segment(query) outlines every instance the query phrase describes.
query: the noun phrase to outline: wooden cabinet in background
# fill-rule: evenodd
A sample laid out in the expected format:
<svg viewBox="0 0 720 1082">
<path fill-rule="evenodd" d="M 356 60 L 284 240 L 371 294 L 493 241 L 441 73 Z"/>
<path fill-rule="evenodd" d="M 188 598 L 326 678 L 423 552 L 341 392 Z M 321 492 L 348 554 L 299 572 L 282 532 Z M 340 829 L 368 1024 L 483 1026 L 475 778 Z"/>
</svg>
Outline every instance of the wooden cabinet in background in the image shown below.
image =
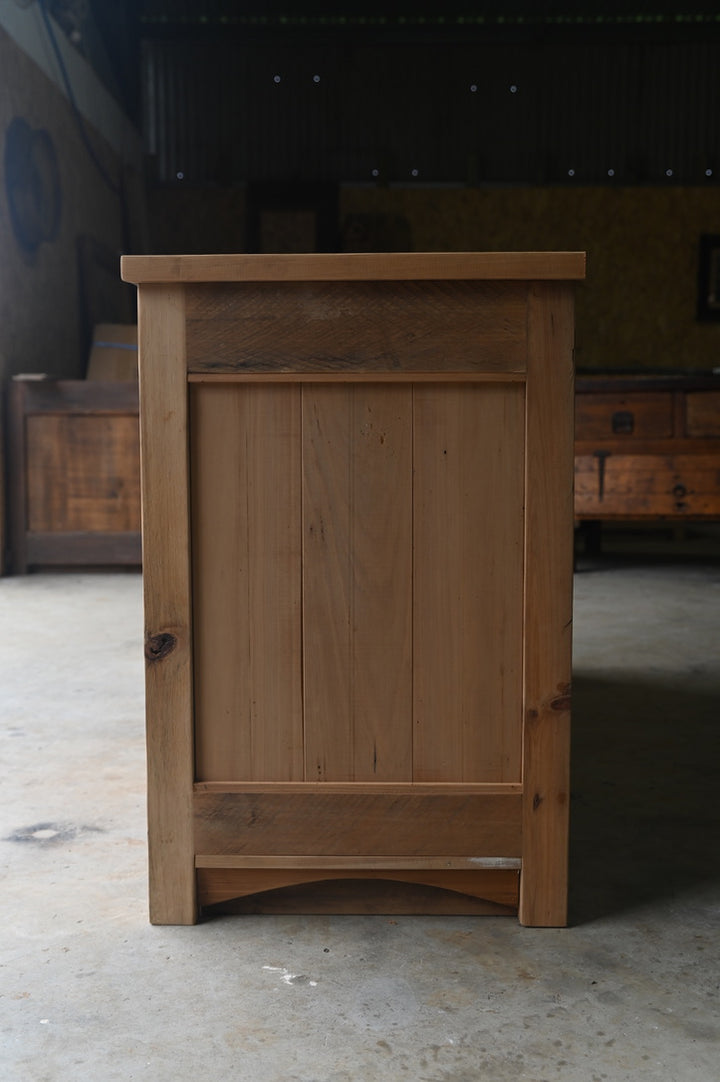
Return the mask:
<svg viewBox="0 0 720 1082">
<path fill-rule="evenodd" d="M 123 277 L 139 284 L 140 381 L 146 636 L 151 920 L 156 923 L 191 923 L 200 908 L 255 894 L 255 909 L 382 911 L 516 912 L 527 925 L 563 925 L 566 916 L 572 549 L 572 283 L 584 273 L 583 254 L 445 254 L 124 257 Z M 276 891 L 321 883 L 311 900 Z M 354 880 L 350 900 L 338 901 L 337 883 Z M 394 884 L 381 900 L 364 890 Z M 396 884 L 426 892 L 409 900 Z"/>
<path fill-rule="evenodd" d="M 575 434 L 575 517 L 580 520 L 699 520 L 720 518 L 720 376 L 624 376 L 602 376 L 577 379 Z"/>
<path fill-rule="evenodd" d="M 18 574 L 33 566 L 71 565 L 80 566 L 125 564 L 138 566 L 141 562 L 138 413 L 138 390 L 135 382 L 103 382 L 49 379 L 41 377 L 16 377 L 9 383 L 7 408 L 9 497 L 11 569 Z"/>
</svg>

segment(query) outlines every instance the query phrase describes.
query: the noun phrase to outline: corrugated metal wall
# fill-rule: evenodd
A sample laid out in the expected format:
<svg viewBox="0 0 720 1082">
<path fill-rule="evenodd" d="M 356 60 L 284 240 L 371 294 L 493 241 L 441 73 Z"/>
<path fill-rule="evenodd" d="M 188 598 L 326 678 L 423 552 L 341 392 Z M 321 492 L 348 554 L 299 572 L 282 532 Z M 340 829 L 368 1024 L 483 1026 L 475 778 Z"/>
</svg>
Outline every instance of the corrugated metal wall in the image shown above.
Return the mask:
<svg viewBox="0 0 720 1082">
<path fill-rule="evenodd" d="M 417 183 L 713 183 L 720 179 L 720 44 L 716 39 L 688 41 L 609 40 L 469 43 L 392 42 L 359 44 L 240 41 L 150 40 L 143 47 L 144 134 L 147 152 L 155 162 L 155 178 L 162 183 L 233 183 L 283 181 L 309 181 Z"/>
</svg>

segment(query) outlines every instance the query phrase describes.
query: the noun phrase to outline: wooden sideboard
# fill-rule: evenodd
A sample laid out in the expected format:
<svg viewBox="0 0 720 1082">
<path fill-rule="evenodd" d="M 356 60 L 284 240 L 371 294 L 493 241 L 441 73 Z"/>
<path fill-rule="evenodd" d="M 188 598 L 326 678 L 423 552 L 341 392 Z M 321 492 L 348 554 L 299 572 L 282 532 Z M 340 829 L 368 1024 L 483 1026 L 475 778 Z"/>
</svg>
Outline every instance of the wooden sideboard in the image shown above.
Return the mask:
<svg viewBox="0 0 720 1082">
<path fill-rule="evenodd" d="M 11 381 L 8 394 L 9 532 L 10 569 L 20 574 L 30 566 L 140 564 L 139 447 L 137 437 L 138 390 L 131 382 L 64 381 L 23 377 Z M 677 374 L 636 376 L 596 375 L 576 378 L 575 467 L 575 518 L 587 530 L 603 521 L 670 522 L 720 520 L 720 376 Z"/>
<path fill-rule="evenodd" d="M 608 375 L 578 378 L 576 384 L 575 457 L 575 515 L 578 520 L 604 521 L 613 519 L 686 521 L 720 518 L 720 376 L 695 376 L 684 374 L 629 376 Z"/>
<path fill-rule="evenodd" d="M 258 895 L 308 883 L 326 883 L 313 904 L 328 909 L 337 880 L 355 880 L 349 911 L 369 911 L 362 884 L 390 881 L 426 889 L 421 911 L 514 913 L 527 925 L 563 925 L 566 918 L 572 575 L 573 280 L 585 274 L 582 253 L 375 255 L 124 257 L 122 277 L 138 284 L 149 794 L 150 914 L 153 923 L 193 923 L 200 909 L 241 896 Z"/>
</svg>

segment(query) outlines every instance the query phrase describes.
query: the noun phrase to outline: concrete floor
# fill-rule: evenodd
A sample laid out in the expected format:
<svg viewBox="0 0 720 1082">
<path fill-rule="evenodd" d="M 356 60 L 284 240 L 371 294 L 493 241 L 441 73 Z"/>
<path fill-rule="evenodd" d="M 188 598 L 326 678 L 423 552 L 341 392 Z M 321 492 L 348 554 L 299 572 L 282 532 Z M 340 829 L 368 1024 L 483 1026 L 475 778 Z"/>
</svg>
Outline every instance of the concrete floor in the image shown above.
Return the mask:
<svg viewBox="0 0 720 1082">
<path fill-rule="evenodd" d="M 580 564 L 576 577 L 576 645 L 571 926 L 563 930 L 525 930 L 509 917 L 222 917 L 191 928 L 152 927 L 147 923 L 140 577 L 133 573 L 45 573 L 0 580 L 0 739 L 4 764 L 0 816 L 0 1078 L 12 1082 L 191 1082 L 364 1082 L 405 1079 L 421 1082 L 620 1082 L 710 1082 L 717 1078 L 720 1047 L 720 878 L 717 804 L 720 718 L 720 562 L 660 562 L 644 566 L 609 558 Z"/>
</svg>

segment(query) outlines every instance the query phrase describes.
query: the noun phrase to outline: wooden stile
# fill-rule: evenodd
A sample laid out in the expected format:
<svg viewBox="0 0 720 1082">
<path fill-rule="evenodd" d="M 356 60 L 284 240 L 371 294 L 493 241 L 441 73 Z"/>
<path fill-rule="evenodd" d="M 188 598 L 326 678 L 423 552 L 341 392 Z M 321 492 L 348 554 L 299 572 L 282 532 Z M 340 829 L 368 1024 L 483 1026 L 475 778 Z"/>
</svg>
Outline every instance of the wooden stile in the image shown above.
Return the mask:
<svg viewBox="0 0 720 1082">
<path fill-rule="evenodd" d="M 544 926 L 563 925 L 567 922 L 567 907 L 571 661 L 573 534 L 566 526 L 573 516 L 573 433 L 567 419 L 573 415 L 572 302 L 569 292 L 556 284 L 534 283 L 530 289 L 526 437 L 528 449 L 526 474 L 525 557 L 525 638 L 523 808 L 523 857 L 519 917 L 523 924 Z"/>
<path fill-rule="evenodd" d="M 184 296 L 181 286 L 154 285 L 140 291 L 138 311 L 141 427 L 141 468 L 146 684 L 149 719 L 147 729 L 149 851 L 150 874 L 150 920 L 158 924 L 186 924 L 195 922 L 197 914 L 192 817 L 194 765 L 188 442 Z"/>
<path fill-rule="evenodd" d="M 231 905 L 242 911 L 517 912 L 526 925 L 562 924 L 566 921 L 572 512 L 572 281 L 584 273 L 580 253 L 432 253 L 427 255 L 124 257 L 123 277 L 139 284 L 143 519 L 145 569 L 151 919 L 158 923 L 192 923 L 199 908 Z"/>
</svg>

